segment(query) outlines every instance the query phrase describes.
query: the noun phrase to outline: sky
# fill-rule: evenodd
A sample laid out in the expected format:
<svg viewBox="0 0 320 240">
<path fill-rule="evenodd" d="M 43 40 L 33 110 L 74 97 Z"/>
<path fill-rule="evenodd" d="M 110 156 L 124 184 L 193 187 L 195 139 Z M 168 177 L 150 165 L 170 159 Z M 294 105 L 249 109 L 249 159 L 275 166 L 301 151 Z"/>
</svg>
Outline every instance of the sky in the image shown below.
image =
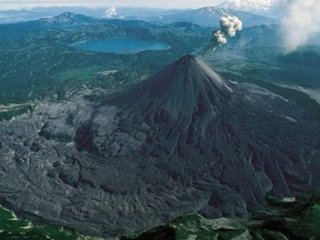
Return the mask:
<svg viewBox="0 0 320 240">
<path fill-rule="evenodd" d="M 0 0 L 0 11 L 3 10 L 12 9 L 31 8 L 41 6 L 76 6 L 95 7 L 118 6 L 140 7 L 157 8 L 167 8 L 171 9 L 184 8 L 197 8 L 205 6 L 213 6 L 222 2 L 224 0 L 40 0 Z"/>
</svg>

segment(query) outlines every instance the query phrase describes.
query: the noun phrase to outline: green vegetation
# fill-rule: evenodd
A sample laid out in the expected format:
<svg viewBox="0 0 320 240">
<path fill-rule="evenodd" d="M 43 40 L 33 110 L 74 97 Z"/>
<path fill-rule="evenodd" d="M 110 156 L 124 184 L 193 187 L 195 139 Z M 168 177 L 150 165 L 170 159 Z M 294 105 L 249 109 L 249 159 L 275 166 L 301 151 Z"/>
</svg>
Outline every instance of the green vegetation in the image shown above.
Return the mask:
<svg viewBox="0 0 320 240">
<path fill-rule="evenodd" d="M 158 228 L 155 228 L 140 235 L 128 237 L 123 237 L 122 240 L 301 240 L 320 239 L 320 193 L 313 195 L 306 195 L 296 199 L 294 198 L 282 199 L 271 197 L 267 199 L 271 207 L 252 216 L 250 220 L 244 221 L 237 219 L 227 219 L 225 218 L 213 220 L 204 218 L 196 214 L 189 215 L 177 218 L 169 224 Z"/>
<path fill-rule="evenodd" d="M 76 27 L 64 25 L 63 26 L 34 22 L 0 26 L 0 104 L 23 103 L 36 100 L 55 100 L 69 97 L 83 89 L 92 88 L 114 89 L 120 86 L 138 81 L 158 70 L 178 57 L 189 52 L 198 47 L 207 39 L 207 29 L 188 24 L 184 27 L 174 25 L 162 26 L 136 21 L 115 21 L 76 19 L 79 23 Z M 113 38 L 132 38 L 146 40 L 154 40 L 169 43 L 173 48 L 169 50 L 156 52 L 147 51 L 132 55 L 121 55 L 104 53 L 88 52 L 75 49 L 72 45 L 77 42 L 93 39 L 111 39 Z M 82 21 L 90 21 L 83 25 Z"/>
<path fill-rule="evenodd" d="M 58 72 L 53 78 L 61 84 L 65 81 L 67 81 L 74 78 L 75 79 L 76 79 L 80 82 L 84 82 L 88 80 L 93 78 L 95 74 L 97 74 L 101 67 L 97 66 L 90 66 L 92 67 L 80 68 L 76 68 L 65 70 L 67 71 Z"/>
<path fill-rule="evenodd" d="M 34 102 L 26 102 L 28 103 L 19 104 L 15 104 L 1 105 L 0 103 L 0 121 L 5 120 L 10 120 L 14 117 L 18 116 L 33 110 L 36 105 L 36 103 Z"/>
<path fill-rule="evenodd" d="M 270 205 L 270 207 L 251 216 L 250 220 L 242 220 L 234 218 L 208 219 L 196 214 L 192 214 L 180 217 L 174 220 L 167 225 L 160 226 L 140 234 L 135 234 L 131 236 L 125 236 L 115 239 L 124 240 L 303 240 L 320 239 L 320 193 L 315 194 L 306 194 L 298 198 L 288 198 L 282 199 L 274 197 L 268 197 L 267 201 Z M 15 214 L 5 208 L 0 208 L 0 239 L 11 240 L 97 240 L 102 238 L 83 237 L 72 230 L 50 225 L 37 225 L 25 220 L 18 219 Z"/>
<path fill-rule="evenodd" d="M 50 239 L 55 240 L 75 240 L 80 239 L 78 235 L 74 232 L 63 228 L 49 225 L 43 226 L 37 225 L 33 225 L 30 221 L 22 220 L 18 219 L 15 214 L 8 210 L 0 207 L 0 239 L 9 240 L 15 240 L 13 239 L 22 240 L 46 240 Z"/>
</svg>

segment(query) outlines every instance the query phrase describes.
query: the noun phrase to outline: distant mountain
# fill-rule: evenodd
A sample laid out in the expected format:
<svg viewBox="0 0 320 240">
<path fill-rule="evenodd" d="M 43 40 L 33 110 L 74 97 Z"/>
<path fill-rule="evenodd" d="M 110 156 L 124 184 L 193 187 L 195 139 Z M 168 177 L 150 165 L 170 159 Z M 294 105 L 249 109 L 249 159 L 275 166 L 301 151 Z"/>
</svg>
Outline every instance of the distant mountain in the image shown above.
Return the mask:
<svg viewBox="0 0 320 240">
<path fill-rule="evenodd" d="M 152 18 L 149 20 L 161 23 L 184 22 L 188 22 L 202 26 L 209 27 L 219 27 L 220 17 L 227 15 L 234 15 L 240 18 L 243 22 L 245 27 L 249 27 L 259 25 L 270 24 L 274 21 L 272 19 L 267 17 L 243 11 L 232 9 L 216 7 L 205 7 L 198 9 L 184 12 L 171 15 L 164 15 Z"/>
<path fill-rule="evenodd" d="M 287 1 L 285 0 L 228 0 L 216 6 L 225 9 L 231 9 L 240 11 L 244 11 L 273 18 L 274 19 L 281 19 L 284 15 L 284 10 L 287 6 Z"/>
<path fill-rule="evenodd" d="M 81 26 L 91 25 L 99 23 L 100 20 L 80 14 L 73 13 L 69 12 L 65 12 L 57 16 L 30 21 L 24 22 L 4 24 L 0 25 L 0 31 L 4 33 L 0 37 L 0 39 L 9 36 L 22 36 L 27 33 L 35 31 L 40 31 L 45 30 L 51 28 L 73 28 Z"/>
<path fill-rule="evenodd" d="M 21 22 L 46 18 L 54 18 L 54 16 L 61 15 L 66 12 L 89 16 L 94 18 L 101 19 L 105 18 L 110 19 L 118 18 L 130 20 L 141 20 L 155 22 L 165 24 L 176 22 L 187 22 L 207 27 L 218 26 L 221 16 L 230 14 L 238 16 L 242 20 L 244 21 L 246 27 L 264 24 L 268 24 L 273 22 L 273 20 L 267 17 L 251 12 L 225 5 L 222 5 L 218 7 L 206 7 L 194 10 L 172 10 L 154 9 L 126 8 L 117 8 L 113 7 L 93 9 L 87 8 L 74 8 L 70 7 L 52 8 L 43 8 L 27 10 L 5 11 L 0 11 L 0 23 L 8 23 Z"/>
<path fill-rule="evenodd" d="M 18 10 L 8 10 L 2 11 L 0 8 L 0 24 L 22 22 L 48 18 L 62 14 L 65 12 L 71 12 L 85 15 L 96 18 L 122 18 L 134 20 L 146 20 L 149 18 L 158 16 L 162 15 L 166 15 L 173 14 L 186 11 L 187 10 L 179 10 L 157 9 L 136 8 L 122 7 L 89 8 L 83 7 L 38 7 L 38 8 Z"/>
<path fill-rule="evenodd" d="M 82 7 L 41 7 L 37 8 L 30 9 L 14 10 L 10 10 L 0 11 L 0 24 L 4 24 L 22 22 L 37 20 L 47 18 L 51 18 L 62 14 L 66 12 L 70 12 L 80 14 L 86 15 L 97 18 L 102 18 L 105 12 L 105 9 L 86 8 Z"/>
<path fill-rule="evenodd" d="M 86 16 L 87 15 L 78 14 L 70 12 L 66 12 L 57 16 L 43 19 L 39 20 L 39 24 L 54 27 L 72 27 L 82 25 L 86 25 L 90 24 L 97 23 L 99 20 Z"/>
<path fill-rule="evenodd" d="M 294 103 L 255 85 L 235 83 L 225 80 L 199 59 L 192 56 L 184 56 L 144 81 L 123 92 L 112 95 L 102 101 L 91 103 L 79 100 L 60 103 L 45 104 L 22 118 L 0 124 L 0 203 L 22 215 L 72 227 L 84 233 L 103 236 L 117 236 L 150 228 L 191 212 L 198 212 L 206 216 L 217 217 L 235 216 L 242 217 L 266 205 L 265 196 L 269 194 L 285 197 L 319 187 L 320 123 L 305 120 L 302 109 Z"/>
</svg>

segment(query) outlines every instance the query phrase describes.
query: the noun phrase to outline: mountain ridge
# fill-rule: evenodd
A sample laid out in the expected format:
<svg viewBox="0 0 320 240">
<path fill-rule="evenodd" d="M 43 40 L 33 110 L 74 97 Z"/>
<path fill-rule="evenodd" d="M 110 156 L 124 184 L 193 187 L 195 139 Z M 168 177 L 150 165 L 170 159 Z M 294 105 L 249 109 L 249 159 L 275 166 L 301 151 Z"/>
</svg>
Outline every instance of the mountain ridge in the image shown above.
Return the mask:
<svg viewBox="0 0 320 240">
<path fill-rule="evenodd" d="M 266 16 L 261 15 L 239 10 L 230 8 L 212 7 L 204 7 L 202 8 L 196 9 L 170 15 L 165 15 L 157 17 L 152 18 L 149 20 L 156 22 L 164 23 L 181 22 L 188 22 L 205 27 L 219 27 L 220 17 L 228 15 L 236 16 L 243 21 L 245 27 L 250 27 L 259 25 L 275 23 L 273 19 Z"/>
</svg>

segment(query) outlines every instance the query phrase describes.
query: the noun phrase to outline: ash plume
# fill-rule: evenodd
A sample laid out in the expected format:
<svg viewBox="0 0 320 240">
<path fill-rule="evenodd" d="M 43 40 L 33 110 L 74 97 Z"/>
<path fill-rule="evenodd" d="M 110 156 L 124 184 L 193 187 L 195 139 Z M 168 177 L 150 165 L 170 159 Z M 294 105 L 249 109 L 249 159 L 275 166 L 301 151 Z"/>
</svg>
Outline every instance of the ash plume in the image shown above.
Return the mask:
<svg viewBox="0 0 320 240">
<path fill-rule="evenodd" d="M 243 24 L 241 20 L 238 17 L 234 16 L 222 16 L 220 20 L 220 30 L 219 30 L 213 34 L 214 38 L 219 45 L 222 45 L 227 43 L 228 42 L 228 38 L 233 37 L 235 36 L 237 32 L 242 30 L 243 28 Z"/>
<path fill-rule="evenodd" d="M 238 17 L 227 15 L 229 16 L 225 16 L 221 17 L 220 22 L 220 28 L 218 31 L 214 32 L 211 39 L 209 43 L 201 49 L 199 53 L 205 54 L 209 52 L 215 51 L 218 46 L 221 46 L 227 44 L 229 38 L 236 36 L 237 32 L 242 30 L 243 28 L 243 23 Z"/>
<path fill-rule="evenodd" d="M 119 17 L 119 15 L 117 11 L 117 8 L 114 6 L 113 6 L 109 8 L 105 11 L 105 18 L 109 18 L 110 19 Z"/>
<path fill-rule="evenodd" d="M 311 37 L 320 32 L 320 20 L 319 16 L 320 8 L 320 0 L 294 0 L 292 1 L 287 1 L 287 5 L 286 14 L 281 23 L 283 35 L 283 40 L 284 46 L 287 52 L 291 52 L 304 45 L 307 44 Z"/>
</svg>

